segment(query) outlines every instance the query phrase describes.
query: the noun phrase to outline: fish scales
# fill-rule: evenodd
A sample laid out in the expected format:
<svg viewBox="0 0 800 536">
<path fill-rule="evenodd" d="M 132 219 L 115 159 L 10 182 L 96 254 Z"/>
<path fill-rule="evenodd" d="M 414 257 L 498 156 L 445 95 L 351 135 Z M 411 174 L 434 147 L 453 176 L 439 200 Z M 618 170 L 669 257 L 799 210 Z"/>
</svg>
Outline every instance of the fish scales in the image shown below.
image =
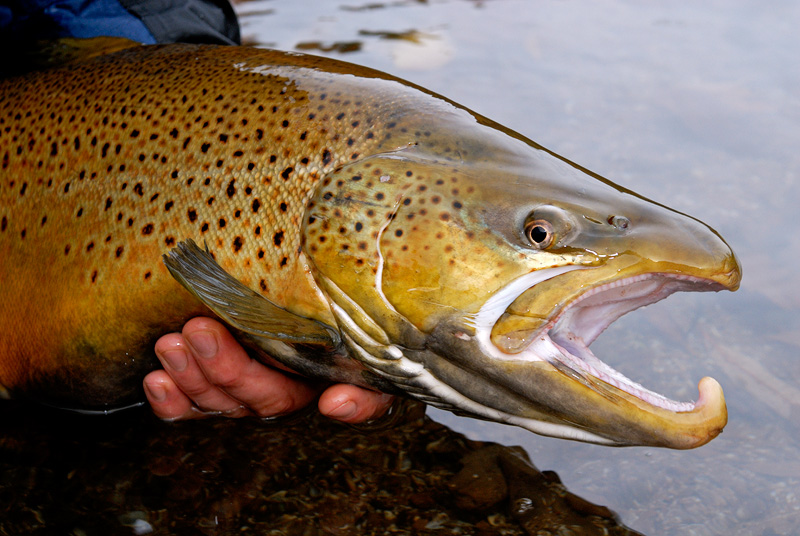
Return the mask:
<svg viewBox="0 0 800 536">
<path fill-rule="evenodd" d="M 0 341 L 0 385 L 17 386 L 29 382 L 57 389 L 47 378 L 114 378 L 99 398 L 107 397 L 153 365 L 150 347 L 158 336 L 206 310 L 183 293 L 161 263 L 161 254 L 186 237 L 206 243 L 224 268 L 277 303 L 305 316 L 331 321 L 317 289 L 309 278 L 300 248 L 300 221 L 313 186 L 329 171 L 368 152 L 413 143 L 413 134 L 398 142 L 403 117 L 403 94 L 394 87 L 390 108 L 374 83 L 369 88 L 315 69 L 315 59 L 293 57 L 250 49 L 138 47 L 83 64 L 0 83 L 0 152 L 2 159 L 0 273 L 8 305 L 0 311 L 0 325 L 7 326 Z M 38 258 L 37 271 L 20 271 L 34 253 Z M 97 360 L 104 360 L 111 369 L 103 375 Z M 47 309 L 48 321 L 42 322 L 42 309 Z"/>
<path fill-rule="evenodd" d="M 520 426 L 540 434 L 608 445 L 648 445 L 691 449 L 715 438 L 728 421 L 722 388 L 711 378 L 700 379 L 697 402 L 677 402 L 633 382 L 594 355 L 588 347 L 617 317 L 679 291 L 736 290 L 742 275 L 737 258 L 722 238 L 704 223 L 639 196 L 442 97 L 378 71 L 323 58 L 248 48 L 192 45 L 136 46 L 102 56 L 84 43 L 81 61 L 0 81 L 0 273 L 4 303 L 0 311 L 0 393 L 75 409 L 113 409 L 142 400 L 141 378 L 159 365 L 152 349 L 157 338 L 198 315 L 217 315 L 255 357 L 268 356 L 303 375 L 406 395 L 462 414 Z"/>
</svg>

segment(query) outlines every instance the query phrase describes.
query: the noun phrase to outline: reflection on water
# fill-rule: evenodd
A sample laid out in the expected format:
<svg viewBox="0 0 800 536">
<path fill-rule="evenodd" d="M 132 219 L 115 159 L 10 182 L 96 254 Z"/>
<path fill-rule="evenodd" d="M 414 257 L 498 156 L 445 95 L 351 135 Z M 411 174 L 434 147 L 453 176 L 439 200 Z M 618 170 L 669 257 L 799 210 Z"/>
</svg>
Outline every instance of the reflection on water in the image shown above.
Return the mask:
<svg viewBox="0 0 800 536">
<path fill-rule="evenodd" d="M 697 451 L 677 452 L 653 449 L 609 449 L 538 437 L 521 430 L 430 411 L 435 418 L 474 437 L 523 445 L 538 467 L 556 470 L 573 492 L 618 511 L 625 523 L 651 535 L 794 534 L 800 521 L 800 276 L 800 236 L 796 207 L 800 194 L 800 104 L 796 96 L 800 81 L 795 55 L 800 48 L 800 4 L 786 0 L 771 1 L 769 8 L 742 0 L 656 3 L 503 0 L 474 2 L 464 0 L 408 1 L 330 0 L 316 3 L 313 16 L 294 2 L 250 2 L 239 7 L 244 14 L 262 4 L 275 9 L 271 17 L 243 17 L 243 29 L 251 40 L 290 50 L 304 40 L 360 42 L 359 52 L 328 55 L 390 72 L 453 99 L 638 192 L 709 223 L 728 239 L 745 267 L 743 287 L 737 294 L 679 295 L 619 320 L 592 346 L 596 354 L 646 386 L 683 400 L 697 397 L 696 383 L 703 375 L 715 376 L 725 388 L 731 421 L 722 436 Z M 424 37 L 415 42 L 381 39 L 363 32 L 377 34 L 414 32 Z"/>
<path fill-rule="evenodd" d="M 221 420 L 175 424 L 162 423 L 145 411 L 131 411 L 127 415 L 101 418 L 36 411 L 10 403 L 0 406 L 0 475 L 0 534 L 272 534 L 285 536 L 327 534 L 496 534 L 519 535 L 556 534 L 632 536 L 640 534 L 622 527 L 612 512 L 567 492 L 554 473 L 535 470 L 521 449 L 471 441 L 426 418 L 422 405 L 410 405 L 399 426 L 391 430 L 360 432 L 314 415 L 281 424 L 265 424 L 253 418 L 236 422 Z"/>
</svg>

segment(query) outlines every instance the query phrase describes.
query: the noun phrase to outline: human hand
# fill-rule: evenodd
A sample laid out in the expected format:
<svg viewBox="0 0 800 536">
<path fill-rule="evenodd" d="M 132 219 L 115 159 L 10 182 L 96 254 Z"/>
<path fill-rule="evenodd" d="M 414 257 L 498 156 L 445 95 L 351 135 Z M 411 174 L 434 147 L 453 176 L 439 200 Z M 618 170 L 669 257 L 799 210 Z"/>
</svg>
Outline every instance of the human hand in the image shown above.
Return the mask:
<svg viewBox="0 0 800 536">
<path fill-rule="evenodd" d="M 278 363 L 272 368 L 251 358 L 220 322 L 209 318 L 197 317 L 186 323 L 181 333 L 174 333 L 163 336 L 156 342 L 155 351 L 164 368 L 150 373 L 144 379 L 145 392 L 155 414 L 162 419 L 175 420 L 201 418 L 213 415 L 221 415 L 234 418 L 248 416 L 271 417 L 289 414 L 306 406 L 319 396 L 318 407 L 323 415 L 348 423 L 357 423 L 380 417 L 387 411 L 393 400 L 392 396 L 345 384 L 335 384 L 324 389 L 282 372 Z"/>
</svg>

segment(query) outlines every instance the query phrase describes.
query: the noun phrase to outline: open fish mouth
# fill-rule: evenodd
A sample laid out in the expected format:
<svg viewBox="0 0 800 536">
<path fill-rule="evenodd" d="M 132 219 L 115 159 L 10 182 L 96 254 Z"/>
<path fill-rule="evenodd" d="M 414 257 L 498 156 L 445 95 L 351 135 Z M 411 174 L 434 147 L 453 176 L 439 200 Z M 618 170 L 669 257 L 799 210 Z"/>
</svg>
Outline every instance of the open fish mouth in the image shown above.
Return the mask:
<svg viewBox="0 0 800 536">
<path fill-rule="evenodd" d="M 713 379 L 707 378 L 699 383 L 700 394 L 697 402 L 676 401 L 648 389 L 627 377 L 594 355 L 589 347 L 606 328 L 620 317 L 636 309 L 659 301 L 676 292 L 687 291 L 718 291 L 728 287 L 714 280 L 683 274 L 654 272 L 623 278 L 591 288 L 568 302 L 542 327 L 529 337 L 531 342 L 521 350 L 513 353 L 505 352 L 491 341 L 491 328 L 509 304 L 534 285 L 580 267 L 573 266 L 550 269 L 532 273 L 513 282 L 486 303 L 473 321 L 476 331 L 476 338 L 484 353 L 499 361 L 518 362 L 547 362 L 563 374 L 607 398 L 619 398 L 613 387 L 652 406 L 676 413 L 695 412 L 718 396 L 719 386 Z"/>
<path fill-rule="evenodd" d="M 589 347 L 608 326 L 622 316 L 636 309 L 659 301 L 676 292 L 685 291 L 712 291 L 724 288 L 721 284 L 710 280 L 682 274 L 648 273 L 617 280 L 591 289 L 564 306 L 561 310 L 541 331 L 532 344 L 521 353 L 530 356 L 531 352 L 544 358 L 558 369 L 596 390 L 600 387 L 592 379 L 598 379 L 645 402 L 672 412 L 690 412 L 696 410 L 697 402 L 679 402 L 650 390 L 630 379 L 594 355 Z"/>
</svg>

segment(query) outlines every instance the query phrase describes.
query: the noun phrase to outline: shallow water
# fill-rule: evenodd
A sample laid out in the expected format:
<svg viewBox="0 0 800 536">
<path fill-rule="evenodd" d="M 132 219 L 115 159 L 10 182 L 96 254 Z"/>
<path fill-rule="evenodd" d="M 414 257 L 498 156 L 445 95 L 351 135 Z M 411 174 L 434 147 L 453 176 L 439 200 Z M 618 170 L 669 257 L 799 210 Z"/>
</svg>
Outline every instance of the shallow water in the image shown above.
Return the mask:
<svg viewBox="0 0 800 536">
<path fill-rule="evenodd" d="M 361 0 L 314 1 L 262 0 L 238 4 L 245 38 L 260 45 L 319 53 L 381 69 L 442 94 L 627 187 L 713 225 L 731 244 L 744 265 L 744 283 L 738 293 L 680 295 L 619 320 L 592 346 L 596 354 L 644 385 L 678 399 L 694 399 L 698 378 L 711 374 L 724 386 L 731 420 L 723 435 L 696 451 L 681 452 L 644 448 L 615 449 L 544 438 L 519 429 L 428 411 L 435 419 L 474 438 L 523 446 L 540 469 L 556 471 L 572 493 L 616 511 L 626 525 L 649 535 L 795 534 L 800 523 L 800 300 L 800 235 L 795 217 L 800 191 L 800 105 L 796 51 L 800 49 L 800 6 L 787 0 L 758 6 L 740 0 L 660 3 L 498 0 L 385 1 Z M 41 534 L 131 534 L 150 526 L 156 533 L 197 534 L 265 533 L 292 512 L 313 509 L 292 477 L 308 484 L 315 468 L 321 471 L 314 499 L 328 499 L 330 517 L 305 533 L 354 533 L 341 528 L 347 509 L 366 508 L 357 493 L 362 479 L 388 478 L 383 458 L 362 455 L 356 446 L 340 447 L 330 459 L 290 461 L 298 454 L 256 423 L 194 423 L 170 427 L 140 414 L 99 425 L 76 419 L 27 417 L 0 411 L 0 506 L 0 514 L 17 516 L 13 526 L 0 517 L 0 534 L 18 533 L 8 527 L 38 527 Z M 399 479 L 421 486 L 422 474 L 407 472 L 429 445 L 392 458 Z M 442 517 L 399 520 L 397 533 L 446 532 Z M 500 517 L 468 515 L 485 523 L 472 533 L 498 534 Z M 391 496 L 370 499 L 375 512 L 392 511 Z M 350 438 L 351 431 L 309 423 L 338 438 Z M 417 510 L 433 512 L 428 498 L 415 496 Z M 331 478 L 329 470 L 349 456 L 347 469 Z M 292 430 L 311 444 L 302 422 Z M 280 465 L 277 451 L 288 451 L 289 465 Z M 344 496 L 339 503 L 319 491 Z M 283 491 L 268 492 L 270 479 Z"/>
<path fill-rule="evenodd" d="M 239 5 L 244 33 L 250 41 L 287 50 L 300 49 L 378 68 L 438 92 L 635 191 L 709 223 L 729 241 L 744 266 L 744 282 L 738 293 L 680 295 L 619 320 L 592 346 L 596 354 L 644 385 L 679 399 L 694 399 L 698 379 L 707 374 L 719 379 L 725 389 L 731 419 L 723 435 L 697 451 L 679 452 L 645 448 L 611 449 L 538 437 L 522 430 L 460 418 L 432 410 L 433 417 L 473 437 L 523 445 L 539 468 L 556 470 L 572 492 L 615 509 L 627 525 L 648 534 L 792 534 L 800 522 L 800 270 L 800 237 L 796 207 L 800 197 L 800 72 L 795 55 L 800 48 L 800 4 L 787 0 L 770 2 L 768 6 L 740 0 L 703 2 L 551 1 L 397 1 L 337 0 L 308 4 L 285 1 L 248 2 Z"/>
</svg>

